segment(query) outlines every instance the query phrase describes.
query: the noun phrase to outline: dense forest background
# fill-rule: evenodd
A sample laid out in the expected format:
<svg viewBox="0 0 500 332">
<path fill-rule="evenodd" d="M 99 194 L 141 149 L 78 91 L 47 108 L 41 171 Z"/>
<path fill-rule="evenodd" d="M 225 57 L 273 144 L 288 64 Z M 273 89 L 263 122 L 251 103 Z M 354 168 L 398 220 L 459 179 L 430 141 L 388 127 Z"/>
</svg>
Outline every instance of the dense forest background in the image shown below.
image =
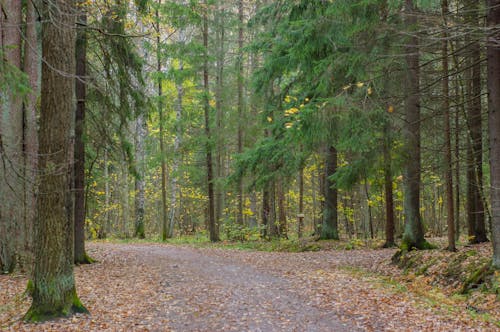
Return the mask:
<svg viewBox="0 0 500 332">
<path fill-rule="evenodd" d="M 41 205 L 54 203 L 43 198 L 51 187 L 45 175 L 56 174 L 62 162 L 67 165 L 70 189 L 65 212 L 74 225 L 76 262 L 90 261 L 84 250 L 84 239 L 124 238 L 133 237 L 165 240 L 189 235 L 234 241 L 315 236 L 322 239 L 383 239 L 386 247 L 398 245 L 404 250 L 431 248 L 425 237 L 448 236 L 448 249 L 455 250 L 456 241 L 476 243 L 494 240 L 494 266 L 500 266 L 500 94 L 499 1 L 445 0 L 345 0 L 235 1 L 139 0 L 35 1 L 3 1 L 1 20 L 1 81 L 0 270 L 11 271 L 17 266 L 29 270 L 37 237 L 51 229 L 34 221 L 43 217 Z M 50 162 L 50 135 L 67 129 L 69 141 L 60 145 L 67 157 Z M 44 123 L 44 107 L 64 114 L 60 123 Z M 49 85 L 43 70 L 66 77 L 66 86 Z M 47 54 L 60 29 L 70 38 Z M 76 94 L 63 97 L 65 89 Z"/>
</svg>

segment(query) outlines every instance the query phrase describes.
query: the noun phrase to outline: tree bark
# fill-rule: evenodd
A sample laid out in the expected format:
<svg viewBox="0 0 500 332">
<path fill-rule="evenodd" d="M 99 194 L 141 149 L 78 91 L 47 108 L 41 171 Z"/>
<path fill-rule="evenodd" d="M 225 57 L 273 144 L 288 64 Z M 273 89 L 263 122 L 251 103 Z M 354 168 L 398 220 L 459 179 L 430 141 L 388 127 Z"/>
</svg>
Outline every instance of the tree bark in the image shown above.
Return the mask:
<svg viewBox="0 0 500 332">
<path fill-rule="evenodd" d="M 180 150 L 180 146 L 182 138 L 182 127 L 181 120 L 182 122 L 183 104 L 183 97 L 184 93 L 182 81 L 176 83 L 177 94 L 176 111 L 176 133 L 174 141 L 173 161 L 171 181 L 171 186 L 170 219 L 168 237 L 172 238 L 173 233 L 176 215 L 177 206 L 178 184 L 180 156 L 179 157 Z M 182 58 L 179 62 L 179 71 L 181 72 L 184 70 Z M 182 30 L 180 33 L 182 34 Z"/>
<path fill-rule="evenodd" d="M 386 219 L 385 230 L 385 240 L 384 247 L 389 248 L 395 246 L 395 241 L 394 237 L 395 229 L 394 206 L 393 189 L 392 161 L 390 144 L 391 140 L 390 135 L 391 128 L 388 120 L 386 127 L 384 141 L 383 155 L 384 159 L 384 182 L 385 204 Z"/>
<path fill-rule="evenodd" d="M 337 168 L 337 151 L 334 146 L 329 146 L 326 151 L 324 179 L 325 183 L 324 194 L 325 199 L 323 213 L 323 221 L 321 229 L 321 239 L 333 239 L 338 240 L 339 238 L 338 230 L 337 201 L 337 190 L 334 186 L 334 183 L 327 178 L 334 174 Z"/>
<path fill-rule="evenodd" d="M 407 94 L 405 102 L 405 123 L 404 127 L 405 155 L 403 176 L 404 196 L 404 204 L 405 226 L 402 245 L 402 250 L 410 250 L 414 248 L 423 249 L 428 245 L 424 238 L 424 232 L 420 214 L 420 186 L 421 166 L 420 143 L 420 106 L 419 41 L 415 31 L 418 23 L 416 9 L 413 0 L 405 0 L 405 24 L 410 30 L 410 36 L 405 47 L 407 71 Z"/>
<path fill-rule="evenodd" d="M 31 291 L 33 302 L 25 317 L 27 321 L 41 321 L 55 317 L 66 316 L 75 312 L 86 312 L 76 293 L 73 269 L 74 249 L 73 226 L 71 211 L 72 199 L 70 191 L 71 185 L 71 168 L 68 162 L 70 158 L 70 136 L 73 108 L 74 80 L 72 76 L 75 72 L 75 2 L 71 0 L 55 0 L 49 3 L 43 1 L 43 12 L 42 45 L 44 62 L 42 68 L 41 112 L 39 137 L 40 143 L 40 160 L 39 164 L 40 184 L 40 193 L 37 204 L 37 221 L 35 225 L 35 263 Z"/>
<path fill-rule="evenodd" d="M 299 191 L 298 218 L 298 223 L 297 228 L 298 238 L 302 238 L 303 237 L 304 225 L 304 167 L 301 167 L 299 171 L 298 181 Z"/>
<path fill-rule="evenodd" d="M 215 216 L 216 224 L 220 223 L 223 217 L 225 193 L 221 181 L 224 177 L 224 157 L 225 151 L 224 144 L 224 107 L 225 103 L 223 94 L 224 88 L 224 67 L 225 53 L 224 49 L 225 35 L 225 30 L 223 18 L 225 14 L 224 5 L 221 6 L 221 1 L 218 1 L 217 7 L 216 28 L 216 82 L 215 97 L 216 119 L 215 137 L 216 141 L 216 151 L 215 162 L 216 178 L 217 180 L 214 187 L 215 195 Z"/>
<path fill-rule="evenodd" d="M 448 249 L 450 251 L 456 251 L 455 238 L 454 202 L 453 195 L 453 182 L 451 140 L 450 112 L 449 91 L 449 75 L 448 50 L 447 14 L 449 16 L 449 9 L 448 0 L 441 0 L 444 28 L 442 46 L 442 54 L 443 80 L 442 84 L 443 96 L 443 102 L 445 135 L 444 139 L 445 143 L 445 184 L 447 208 L 447 221 Z"/>
<path fill-rule="evenodd" d="M 493 267 L 500 269 L 500 48 L 499 44 L 500 38 L 500 32 L 498 28 L 500 21 L 500 0 L 488 0 L 487 3 L 488 10 L 487 15 L 487 25 L 489 29 L 487 37 L 487 75 L 489 119 L 490 166 L 490 175 L 491 187 L 490 191 L 491 197 L 492 225 L 491 235 L 493 244 L 493 258 L 492 263 Z"/>
<path fill-rule="evenodd" d="M 470 44 L 468 51 L 468 63 L 471 68 L 468 69 L 467 92 L 467 119 L 469 135 L 468 153 L 467 178 L 467 214 L 469 229 L 469 241 L 472 243 L 479 243 L 488 241 L 486 233 L 485 216 L 485 207 L 482 194 L 483 192 L 483 174 L 482 169 L 483 163 L 482 156 L 483 152 L 482 147 L 481 76 L 481 57 L 480 42 L 474 37 L 467 40 Z M 473 0 L 467 0 L 464 8 L 466 12 L 465 17 L 471 28 L 479 28 L 478 2 Z"/>
<path fill-rule="evenodd" d="M 283 182 L 283 179 L 279 179 L 277 183 L 277 189 L 278 211 L 279 209 L 278 216 L 278 232 L 280 237 L 284 238 L 288 238 L 288 231 L 286 211 L 286 201 Z"/>
<path fill-rule="evenodd" d="M 163 98 L 163 87 L 161 75 L 158 78 L 157 92 L 158 94 L 158 105 L 160 137 L 160 148 L 161 170 L 161 189 L 162 193 L 161 206 L 161 233 L 162 241 L 166 241 L 168 237 L 168 227 L 167 204 L 167 194 L 166 189 L 167 181 L 167 177 L 166 156 L 165 158 L 166 151 L 164 139 L 164 121 Z M 162 70 L 160 44 L 161 44 L 160 37 L 161 29 L 159 12 L 157 8 L 155 15 L 157 22 L 156 30 L 157 34 L 156 42 L 157 64 L 157 69 L 158 75 Z M 161 0 L 159 0 L 157 5 L 161 5 Z"/>
<path fill-rule="evenodd" d="M 0 197 L 3 197 L 0 201 L 0 271 L 5 272 L 12 272 L 16 265 L 16 260 L 19 255 L 23 256 L 24 243 L 25 237 L 23 223 L 24 202 L 23 173 L 22 167 L 23 163 L 23 121 L 22 100 L 15 88 L 11 87 L 5 96 L 1 111 L 0 131 L 1 137 Z M 1 15 L 2 52 L 7 65 L 20 72 L 21 66 L 21 43 L 22 1 L 8 1 L 1 4 Z"/>
<path fill-rule="evenodd" d="M 75 133 L 74 156 L 74 221 L 74 260 L 75 264 L 87 264 L 92 262 L 85 252 L 85 221 L 86 217 L 85 194 L 85 143 L 84 136 L 85 128 L 86 96 L 86 60 L 87 44 L 86 27 L 87 17 L 83 5 L 80 9 L 81 13 L 78 16 L 79 27 L 77 28 L 76 43 L 76 72 L 75 87 L 76 101 L 77 99 L 75 118 Z"/>
<path fill-rule="evenodd" d="M 237 78 L 238 90 L 237 94 L 238 98 L 237 102 L 238 116 L 238 131 L 237 135 L 238 153 L 243 153 L 243 116 L 244 110 L 243 87 L 243 45 L 244 39 L 243 32 L 244 23 L 243 0 L 238 0 L 238 43 L 237 72 L 238 77 Z M 238 194 L 238 202 L 237 223 L 241 225 L 243 224 L 243 205 L 244 200 L 243 193 L 243 179 L 239 177 L 237 186 Z"/>
<path fill-rule="evenodd" d="M 135 225 L 134 236 L 141 239 L 145 239 L 145 227 L 144 223 L 145 205 L 145 147 L 144 147 L 147 129 L 144 112 L 143 110 L 137 116 L 135 127 L 135 157 L 137 173 L 135 179 L 135 200 L 134 204 L 135 214 Z"/>
<path fill-rule="evenodd" d="M 25 245 L 25 249 L 28 259 L 27 266 L 32 267 L 33 259 L 33 229 L 35 220 L 36 202 L 36 194 L 37 189 L 36 184 L 38 156 L 37 108 L 37 100 L 40 94 L 40 80 L 41 60 L 38 53 L 41 51 L 38 17 L 32 0 L 26 3 L 26 41 L 24 49 L 24 71 L 28 76 L 31 90 L 25 101 L 24 114 L 25 127 L 24 138 L 24 144 L 25 148 L 24 161 L 25 170 L 24 174 L 25 180 L 25 209 L 24 213 L 25 221 L 25 232 L 26 236 Z"/>
<path fill-rule="evenodd" d="M 204 106 L 205 134 L 207 139 L 206 146 L 206 155 L 207 177 L 208 210 L 208 225 L 210 241 L 215 242 L 219 241 L 218 229 L 215 218 L 215 197 L 213 179 L 214 181 L 213 170 L 211 138 L 212 138 L 210 126 L 209 83 L 208 62 L 208 0 L 204 0 L 203 23 L 203 40 L 204 52 L 203 75 L 204 98 L 203 102 Z"/>
</svg>

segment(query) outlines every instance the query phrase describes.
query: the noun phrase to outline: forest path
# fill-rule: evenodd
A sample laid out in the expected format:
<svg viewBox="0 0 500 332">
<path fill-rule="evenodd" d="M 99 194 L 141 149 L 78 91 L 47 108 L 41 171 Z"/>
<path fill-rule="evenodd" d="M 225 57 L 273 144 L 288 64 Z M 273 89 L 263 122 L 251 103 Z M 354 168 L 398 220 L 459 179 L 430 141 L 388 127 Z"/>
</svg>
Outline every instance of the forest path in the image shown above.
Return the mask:
<svg viewBox="0 0 500 332">
<path fill-rule="evenodd" d="M 0 309 L 0 330 L 25 331 L 274 331 L 426 331 L 476 330 L 488 330 L 487 326 L 478 327 L 464 315 L 458 315 L 439 306 L 434 307 L 420 297 L 382 283 L 378 278 L 344 267 L 348 265 L 360 267 L 387 263 L 394 250 L 327 251 L 300 253 L 277 253 L 242 251 L 155 244 L 125 244 L 89 243 L 87 252 L 100 263 L 78 267 L 76 271 L 78 292 L 82 301 L 91 312 L 91 316 L 79 315 L 35 326 L 12 321 L 19 319 L 29 304 L 26 300 L 18 301 L 15 311 L 19 316 L 10 318 L 8 324 Z M 23 291 L 26 279 L 0 276 L 0 296 L 0 304 L 7 294 L 18 294 Z"/>
</svg>

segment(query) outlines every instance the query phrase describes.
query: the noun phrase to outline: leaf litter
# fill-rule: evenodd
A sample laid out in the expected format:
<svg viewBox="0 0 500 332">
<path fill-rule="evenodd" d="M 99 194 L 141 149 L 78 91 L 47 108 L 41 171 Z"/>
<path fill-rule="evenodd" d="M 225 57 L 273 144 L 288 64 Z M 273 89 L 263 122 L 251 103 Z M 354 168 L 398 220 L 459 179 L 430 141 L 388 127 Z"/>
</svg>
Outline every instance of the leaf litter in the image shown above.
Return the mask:
<svg viewBox="0 0 500 332">
<path fill-rule="evenodd" d="M 27 281 L 24 275 L 0 275 L 0 330 L 5 331 L 357 331 L 493 331 L 498 329 L 494 322 L 499 320 L 494 310 L 489 310 L 494 319 L 478 319 L 470 309 L 471 305 L 453 300 L 452 291 L 434 294 L 432 271 L 425 275 L 411 277 L 390 263 L 394 249 L 331 250 L 297 253 L 244 251 L 213 248 L 197 248 L 159 244 L 130 244 L 88 243 L 88 252 L 99 263 L 75 267 L 78 295 L 90 311 L 92 315 L 79 315 L 34 325 L 22 323 L 22 315 L 29 309 L 30 299 L 23 294 Z M 488 302 L 498 303 L 493 297 Z"/>
</svg>

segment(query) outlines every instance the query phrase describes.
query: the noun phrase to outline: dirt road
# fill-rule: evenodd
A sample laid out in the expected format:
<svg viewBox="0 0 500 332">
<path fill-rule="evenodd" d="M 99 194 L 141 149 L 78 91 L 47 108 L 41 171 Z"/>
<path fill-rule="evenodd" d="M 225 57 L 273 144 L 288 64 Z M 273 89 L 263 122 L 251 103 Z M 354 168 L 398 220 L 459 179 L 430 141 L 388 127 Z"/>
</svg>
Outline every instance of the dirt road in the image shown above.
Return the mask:
<svg viewBox="0 0 500 332">
<path fill-rule="evenodd" d="M 100 261 L 96 264 L 78 267 L 76 271 L 78 292 L 83 302 L 91 312 L 92 316 L 78 316 L 34 326 L 17 321 L 30 304 L 26 299 L 13 296 L 22 292 L 26 281 L 23 277 L 0 276 L 0 329 L 16 331 L 251 331 L 429 331 L 474 330 L 467 318 L 428 303 L 417 296 L 380 283 L 377 279 L 345 267 L 351 265 L 359 267 L 372 264 L 386 264 L 393 251 L 335 251 L 300 253 L 272 253 L 211 249 L 199 249 L 170 245 L 148 244 L 122 244 L 92 243 L 87 246 L 90 254 Z M 476 330 L 490 330 L 489 325 L 482 325 Z"/>
</svg>

